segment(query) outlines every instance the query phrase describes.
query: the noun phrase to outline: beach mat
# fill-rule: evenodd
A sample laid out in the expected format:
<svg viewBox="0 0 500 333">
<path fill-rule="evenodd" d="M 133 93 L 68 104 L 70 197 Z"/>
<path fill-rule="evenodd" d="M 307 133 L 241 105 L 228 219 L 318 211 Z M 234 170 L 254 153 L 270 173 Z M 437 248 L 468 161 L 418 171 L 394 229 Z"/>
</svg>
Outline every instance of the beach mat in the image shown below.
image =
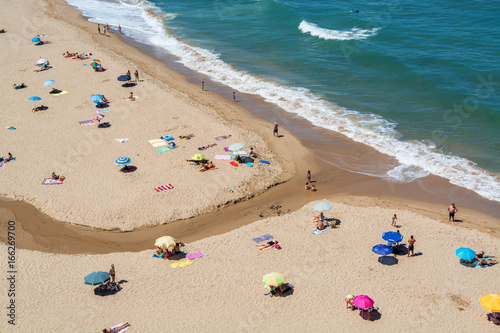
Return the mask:
<svg viewBox="0 0 500 333">
<path fill-rule="evenodd" d="M 215 157 L 214 158 L 218 160 L 231 160 L 232 156 L 230 155 L 215 155 Z"/>
<path fill-rule="evenodd" d="M 5 127 L 9 130 L 16 130 L 16 128 L 12 126 L 8 127 Z"/>
<path fill-rule="evenodd" d="M 247 155 L 247 152 L 242 150 L 238 151 L 232 151 L 232 155 Z"/>
<path fill-rule="evenodd" d="M 229 162 L 229 164 L 231 164 L 233 166 L 238 167 L 238 163 L 237 163 L 233 161 Z"/>
<path fill-rule="evenodd" d="M 186 256 L 186 259 L 190 260 L 203 257 L 206 256 L 203 252 L 198 252 L 194 253 L 188 254 Z"/>
<path fill-rule="evenodd" d="M 216 140 L 222 141 L 220 140 L 223 140 L 228 139 L 232 136 L 230 135 L 226 136 L 221 136 L 216 138 Z"/>
<path fill-rule="evenodd" d="M 175 149 L 176 148 L 168 147 L 162 147 L 164 148 L 156 149 L 156 152 L 161 153 Z"/>
<path fill-rule="evenodd" d="M 43 180 L 42 185 L 50 185 L 59 184 L 63 184 L 63 180 L 58 179 L 56 180 L 51 178 L 47 178 Z"/>
<path fill-rule="evenodd" d="M 253 167 L 253 164 L 249 162 L 248 162 L 244 164 L 248 165 L 246 166 Z"/>
<path fill-rule="evenodd" d="M 219 168 L 215 166 L 214 167 L 204 170 L 203 172 L 214 170 Z"/>
<path fill-rule="evenodd" d="M 108 108 L 104 109 L 100 109 L 96 110 L 96 113 L 100 113 L 112 111 Z"/>
<path fill-rule="evenodd" d="M 265 160 L 259 160 L 260 163 L 269 164 L 270 164 L 270 162 Z"/>
<path fill-rule="evenodd" d="M 165 141 L 161 139 L 151 139 L 153 140 L 149 140 L 147 141 L 151 144 L 160 143 L 164 143 Z"/>
<path fill-rule="evenodd" d="M 172 186 L 174 185 L 169 184 L 168 185 L 158 186 L 160 187 L 156 187 L 153 189 L 157 192 L 161 192 L 167 190 L 175 188 Z"/>
<path fill-rule="evenodd" d="M 93 124 L 95 122 L 92 120 L 88 120 L 84 121 L 79 121 L 79 124 L 82 126 L 88 126 Z"/>
<path fill-rule="evenodd" d="M 62 91 L 58 93 L 54 93 L 50 95 L 57 96 L 67 94 L 68 94 L 68 91 Z"/>
<path fill-rule="evenodd" d="M 120 143 L 123 143 L 129 141 L 129 138 L 124 138 L 122 139 L 113 139 L 116 141 Z"/>
<path fill-rule="evenodd" d="M 312 234 L 317 235 L 321 234 L 326 231 L 330 229 L 328 228 L 326 228 L 321 230 L 317 229 L 312 232 Z"/>
<path fill-rule="evenodd" d="M 194 263 L 190 260 L 187 260 L 183 261 L 175 263 L 170 264 L 171 267 L 174 268 L 181 268 L 186 266 L 189 265 L 193 264 Z"/>
<path fill-rule="evenodd" d="M 251 239 L 257 243 L 259 243 L 266 240 L 274 239 L 274 237 L 273 236 L 269 234 L 264 234 L 266 235 L 263 235 L 259 237 L 253 239 Z"/>
<path fill-rule="evenodd" d="M 167 142 L 163 141 L 162 139 L 161 142 L 158 142 L 152 143 L 152 146 L 156 148 L 157 147 L 162 147 L 167 145 Z"/>
</svg>

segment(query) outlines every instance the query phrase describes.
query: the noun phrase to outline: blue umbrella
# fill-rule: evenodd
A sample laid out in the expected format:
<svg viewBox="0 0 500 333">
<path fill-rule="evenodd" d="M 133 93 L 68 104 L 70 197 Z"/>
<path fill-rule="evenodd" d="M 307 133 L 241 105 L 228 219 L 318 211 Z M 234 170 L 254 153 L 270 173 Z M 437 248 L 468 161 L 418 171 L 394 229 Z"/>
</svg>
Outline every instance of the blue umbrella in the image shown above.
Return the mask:
<svg viewBox="0 0 500 333">
<path fill-rule="evenodd" d="M 322 202 L 313 206 L 313 209 L 317 211 L 327 211 L 331 209 L 332 209 L 332 207 L 329 203 L 323 202 Z"/>
<path fill-rule="evenodd" d="M 384 255 L 391 254 L 393 251 L 394 250 L 390 247 L 386 245 L 382 244 L 377 244 L 379 245 L 375 245 L 372 249 L 373 252 L 380 255 Z"/>
<path fill-rule="evenodd" d="M 33 101 L 37 101 L 41 100 L 41 98 L 37 96 L 31 96 L 33 97 L 29 97 L 28 100 Z"/>
<path fill-rule="evenodd" d="M 400 234 L 399 233 L 390 231 L 391 232 L 387 232 L 383 233 L 382 238 L 387 241 L 389 242 L 396 243 L 401 242 L 403 238 L 404 237 Z"/>
<path fill-rule="evenodd" d="M 472 259 L 476 258 L 476 252 L 469 248 L 460 247 L 462 248 L 460 248 L 456 250 L 456 254 L 460 259 L 467 260 L 474 260 Z"/>
<path fill-rule="evenodd" d="M 85 284 L 94 285 L 99 285 L 104 283 L 110 279 L 110 274 L 106 272 L 101 271 L 97 271 L 90 274 L 84 278 Z"/>
<path fill-rule="evenodd" d="M 35 37 L 30 41 L 37 43 L 35 42 L 39 42 L 40 40 L 40 38 L 39 37 Z"/>
<path fill-rule="evenodd" d="M 48 87 L 49 86 L 50 86 L 56 82 L 53 80 L 48 80 L 44 82 L 43 85 L 44 86 Z"/>
<path fill-rule="evenodd" d="M 121 75 L 116 79 L 119 81 L 127 81 L 131 80 L 131 77 L 127 75 Z"/>
<path fill-rule="evenodd" d="M 103 96 L 98 94 L 95 94 L 91 96 L 90 99 L 91 100 L 93 101 L 100 100 L 104 97 Z"/>
<path fill-rule="evenodd" d="M 227 148 L 232 151 L 237 151 L 242 149 L 243 147 L 244 149 L 245 144 L 241 143 L 235 143 L 231 145 Z"/>
<path fill-rule="evenodd" d="M 131 163 L 131 159 L 127 157 L 119 157 L 119 158 L 115 160 L 115 164 L 118 165 L 127 165 Z"/>
</svg>

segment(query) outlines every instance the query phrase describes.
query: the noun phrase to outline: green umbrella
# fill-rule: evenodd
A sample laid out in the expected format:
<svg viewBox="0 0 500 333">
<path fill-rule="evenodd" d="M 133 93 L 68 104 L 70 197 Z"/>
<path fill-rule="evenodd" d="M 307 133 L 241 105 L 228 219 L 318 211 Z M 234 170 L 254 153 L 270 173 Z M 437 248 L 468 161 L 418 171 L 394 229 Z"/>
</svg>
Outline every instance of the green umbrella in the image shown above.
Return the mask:
<svg viewBox="0 0 500 333">
<path fill-rule="evenodd" d="M 271 272 L 273 273 L 266 274 L 263 278 L 262 282 L 266 284 L 267 286 L 272 287 L 276 287 L 280 285 L 285 283 L 285 276 L 280 273 L 275 272 Z"/>
<path fill-rule="evenodd" d="M 202 154 L 196 154 L 192 156 L 191 159 L 191 160 L 196 161 L 200 161 L 205 160 L 205 156 Z"/>
<path fill-rule="evenodd" d="M 104 283 L 110 280 L 110 274 L 106 272 L 101 271 L 97 271 L 90 274 L 84 278 L 85 284 L 94 285 L 99 285 Z"/>
</svg>

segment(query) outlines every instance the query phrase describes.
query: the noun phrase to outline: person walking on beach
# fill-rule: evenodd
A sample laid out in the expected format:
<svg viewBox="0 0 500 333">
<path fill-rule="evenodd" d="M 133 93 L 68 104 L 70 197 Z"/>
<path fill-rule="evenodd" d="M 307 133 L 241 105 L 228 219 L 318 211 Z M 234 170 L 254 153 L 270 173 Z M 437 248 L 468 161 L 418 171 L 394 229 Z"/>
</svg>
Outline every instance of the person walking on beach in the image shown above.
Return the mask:
<svg viewBox="0 0 500 333">
<path fill-rule="evenodd" d="M 274 128 L 273 134 L 275 137 L 279 137 L 278 132 L 278 125 L 276 121 L 274 124 L 275 125 Z"/>
<path fill-rule="evenodd" d="M 101 31 L 100 24 L 98 24 L 98 33 L 101 34 Z"/>
<path fill-rule="evenodd" d="M 115 283 L 115 271 L 114 264 L 111 264 L 111 268 L 109 272 L 109 273 L 111 277 L 111 282 L 114 283 Z"/>
<path fill-rule="evenodd" d="M 309 169 L 307 172 L 307 176 L 308 182 L 311 182 L 311 172 Z"/>
<path fill-rule="evenodd" d="M 457 214 L 458 210 L 453 202 L 448 208 L 449 217 L 449 221 L 455 222 L 454 218 L 456 212 Z"/>
<path fill-rule="evenodd" d="M 135 82 L 139 82 L 139 74 L 137 69 L 134 73 L 135 78 Z"/>
<path fill-rule="evenodd" d="M 202 91 L 204 91 L 204 81 L 202 81 L 201 86 Z"/>
<path fill-rule="evenodd" d="M 410 255 L 410 251 L 412 252 L 411 256 L 414 256 L 414 244 L 416 240 L 415 240 L 413 235 L 411 235 L 409 240 L 408 241 L 409 246 L 408 247 L 408 258 Z"/>
<path fill-rule="evenodd" d="M 392 216 L 392 221 L 391 226 L 396 226 L 397 220 L 397 216 L 395 213 L 393 217 Z"/>
<path fill-rule="evenodd" d="M 110 32 L 110 28 L 108 24 L 106 22 L 106 29 L 109 33 Z"/>
<path fill-rule="evenodd" d="M 118 28 L 119 34 L 122 35 L 121 25 L 119 25 Z"/>
<path fill-rule="evenodd" d="M 103 25 L 103 34 L 106 35 L 106 29 L 107 31 L 106 26 L 106 25 Z"/>
<path fill-rule="evenodd" d="M 233 90 L 233 102 L 235 102 L 235 93 Z"/>
</svg>

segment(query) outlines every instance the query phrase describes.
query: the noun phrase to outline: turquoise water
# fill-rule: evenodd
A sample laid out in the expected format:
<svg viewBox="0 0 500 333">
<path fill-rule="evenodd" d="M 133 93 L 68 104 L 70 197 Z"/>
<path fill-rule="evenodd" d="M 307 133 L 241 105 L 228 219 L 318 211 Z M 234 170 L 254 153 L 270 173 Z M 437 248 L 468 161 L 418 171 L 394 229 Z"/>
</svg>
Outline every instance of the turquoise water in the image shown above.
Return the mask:
<svg viewBox="0 0 500 333">
<path fill-rule="evenodd" d="M 475 191 L 484 197 L 500 202 L 500 19 L 500 8 L 494 2 L 421 1 L 417 3 L 374 1 L 247 1 L 150 0 L 140 1 L 68 0 L 94 22 L 108 23 L 113 26 L 120 24 L 125 34 L 144 43 L 161 47 L 175 55 L 188 68 L 209 75 L 212 79 L 239 91 L 260 96 L 282 108 L 293 116 L 299 115 L 317 126 L 336 131 L 396 158 L 401 164 L 384 176 L 393 181 L 405 182 L 432 174 L 449 179 L 452 183 Z"/>
</svg>

